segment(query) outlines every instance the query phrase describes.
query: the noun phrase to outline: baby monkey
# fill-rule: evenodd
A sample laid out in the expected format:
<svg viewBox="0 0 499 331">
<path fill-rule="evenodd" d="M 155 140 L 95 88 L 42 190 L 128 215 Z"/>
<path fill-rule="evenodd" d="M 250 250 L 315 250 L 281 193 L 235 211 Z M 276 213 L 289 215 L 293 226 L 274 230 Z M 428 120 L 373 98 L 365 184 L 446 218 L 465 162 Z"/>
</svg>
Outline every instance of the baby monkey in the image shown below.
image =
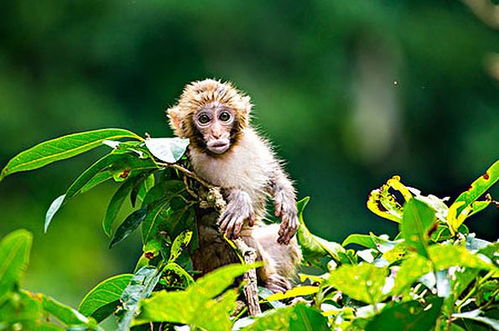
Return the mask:
<svg viewBox="0 0 499 331">
<path fill-rule="evenodd" d="M 202 215 L 198 217 L 199 249 L 193 254 L 193 263 L 195 268 L 205 273 L 225 264 L 237 262 L 237 258 L 219 232 L 223 233 L 229 238 L 234 239 L 239 237 L 256 250 L 259 257 L 266 264 L 258 270 L 259 279 L 273 292 L 285 291 L 291 287 L 290 279 L 294 276 L 297 266 L 301 259 L 301 253 L 294 235 L 299 225 L 297 215 L 295 192 L 292 184 L 273 152 L 268 142 L 261 138 L 250 125 L 249 118 L 252 105 L 249 98 L 230 84 L 210 79 L 188 83 L 180 97 L 178 104 L 167 110 L 171 126 L 177 136 L 190 139 L 189 156 L 194 171 L 206 181 L 221 188 L 228 205 L 215 221 Z M 265 216 L 266 202 L 269 197 L 273 198 L 276 216 L 281 218 L 281 225 L 265 225 L 262 220 Z"/>
</svg>

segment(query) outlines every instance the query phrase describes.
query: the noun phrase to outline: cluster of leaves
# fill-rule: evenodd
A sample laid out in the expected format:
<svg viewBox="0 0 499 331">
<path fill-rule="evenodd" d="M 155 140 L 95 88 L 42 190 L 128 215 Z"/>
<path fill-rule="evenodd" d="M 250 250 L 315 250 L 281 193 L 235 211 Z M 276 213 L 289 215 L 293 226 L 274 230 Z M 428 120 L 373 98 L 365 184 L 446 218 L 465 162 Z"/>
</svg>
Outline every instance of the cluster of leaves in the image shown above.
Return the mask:
<svg viewBox="0 0 499 331">
<path fill-rule="evenodd" d="M 255 265 L 233 265 L 224 267 L 196 280 L 189 254 L 198 247 L 195 210 L 200 203 L 203 184 L 191 171 L 184 155 L 188 141 L 176 138 L 143 138 L 129 131 L 120 129 L 106 129 L 75 134 L 44 142 L 14 157 L 1 172 L 0 180 L 11 173 L 36 169 L 53 162 L 69 158 L 104 144 L 111 147 L 111 151 L 88 168 L 72 183 L 65 193 L 54 200 L 46 214 L 45 227 L 46 231 L 57 211 L 72 198 L 110 180 L 121 184 L 111 199 L 102 223 L 113 247 L 141 226 L 143 251 L 133 274 L 122 274 L 104 280 L 86 295 L 77 311 L 41 294 L 34 294 L 19 288 L 19 280 L 27 265 L 32 236 L 22 229 L 3 238 L 0 248 L 0 329 L 18 328 L 37 329 L 63 327 L 77 329 L 99 329 L 99 323 L 114 314 L 119 330 L 138 329 L 168 329 L 183 325 L 209 330 L 327 330 L 331 329 L 368 330 L 442 329 L 449 330 L 474 329 L 481 325 L 499 329 L 499 323 L 495 320 L 499 297 L 498 244 L 476 238 L 463 223 L 469 217 L 482 210 L 493 202 L 489 195 L 478 201 L 499 178 L 499 161 L 492 166 L 450 205 L 441 199 L 406 186 L 395 176 L 380 188 L 371 192 L 366 206 L 377 215 L 399 224 L 400 233 L 392 239 L 385 235 L 352 234 L 341 244 L 327 241 L 310 233 L 305 225 L 303 213 L 309 199 L 305 198 L 298 203 L 301 226 L 297 235 L 304 257 L 303 265 L 308 274 L 300 274 L 300 284 L 286 293 L 273 294 L 260 287 L 261 304 L 265 311 L 261 317 L 247 316 L 247 310 L 236 305 L 239 295 L 238 288 L 233 288 L 234 280 Z M 135 209 L 113 230 L 121 208 L 128 197 Z M 356 245 L 360 250 L 346 249 L 347 245 Z"/>
</svg>

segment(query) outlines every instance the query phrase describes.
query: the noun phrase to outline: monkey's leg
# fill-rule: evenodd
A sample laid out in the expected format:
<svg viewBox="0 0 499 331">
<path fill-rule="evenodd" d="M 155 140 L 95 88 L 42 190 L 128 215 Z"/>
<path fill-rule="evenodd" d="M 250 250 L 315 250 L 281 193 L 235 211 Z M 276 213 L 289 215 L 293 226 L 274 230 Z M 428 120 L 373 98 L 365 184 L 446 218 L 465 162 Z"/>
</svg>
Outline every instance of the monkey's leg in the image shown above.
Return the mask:
<svg viewBox="0 0 499 331">
<path fill-rule="evenodd" d="M 250 246 L 256 249 L 260 257 L 265 263 L 263 267 L 258 270 L 258 274 L 265 287 L 275 293 L 289 290 L 292 286 L 291 281 L 296 275 L 296 269 L 301 260 L 301 252 L 297 243 L 296 238 L 292 238 L 288 245 L 283 245 L 277 244 L 277 239 L 279 235 L 279 224 L 256 226 L 252 228 L 250 236 L 243 235 L 244 231 L 241 234 L 241 238 Z"/>
</svg>

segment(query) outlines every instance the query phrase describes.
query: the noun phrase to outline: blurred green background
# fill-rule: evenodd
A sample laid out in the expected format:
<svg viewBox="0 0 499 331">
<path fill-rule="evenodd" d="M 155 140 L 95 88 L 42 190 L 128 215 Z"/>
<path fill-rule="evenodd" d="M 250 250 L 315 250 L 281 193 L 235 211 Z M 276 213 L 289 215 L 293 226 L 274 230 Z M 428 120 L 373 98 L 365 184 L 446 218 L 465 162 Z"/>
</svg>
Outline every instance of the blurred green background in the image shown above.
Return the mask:
<svg viewBox="0 0 499 331">
<path fill-rule="evenodd" d="M 14 154 L 41 141 L 73 132 L 106 127 L 121 127 L 158 137 L 171 135 L 163 111 L 176 100 L 185 84 L 195 79 L 214 78 L 230 80 L 251 96 L 255 105 L 253 123 L 272 140 L 296 182 L 300 197 L 313 196 L 305 217 L 312 231 L 328 239 L 341 242 L 350 232 L 396 233 L 396 225 L 372 215 L 364 205 L 369 192 L 395 173 L 401 175 L 404 182 L 425 192 L 454 198 L 499 157 L 499 31 L 476 16 L 467 5 L 459 1 L 356 1 L 352 0 L 278 1 L 102 1 L 10 0 L 0 2 L 0 161 L 2 167 Z M 2 236 L 16 228 L 27 228 L 36 235 L 25 287 L 49 294 L 70 304 L 77 304 L 87 290 L 109 275 L 130 271 L 141 250 L 137 236 L 109 250 L 100 223 L 115 185 L 107 184 L 70 202 L 56 217 L 47 235 L 41 233 L 44 214 L 49 205 L 90 162 L 106 151 L 102 149 L 34 172 L 17 174 L 0 183 L 0 232 Z M 489 207 L 483 214 L 472 218 L 468 224 L 480 237 L 497 240 L 497 210 Z"/>
</svg>

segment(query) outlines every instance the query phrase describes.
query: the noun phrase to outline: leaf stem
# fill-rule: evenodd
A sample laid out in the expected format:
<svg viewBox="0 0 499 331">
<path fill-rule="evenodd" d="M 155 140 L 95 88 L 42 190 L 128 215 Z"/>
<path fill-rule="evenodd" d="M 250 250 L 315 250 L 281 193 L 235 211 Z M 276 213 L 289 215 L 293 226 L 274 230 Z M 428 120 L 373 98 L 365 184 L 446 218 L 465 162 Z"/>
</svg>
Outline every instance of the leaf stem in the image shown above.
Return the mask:
<svg viewBox="0 0 499 331">
<path fill-rule="evenodd" d="M 177 164 L 172 164 L 168 163 L 158 162 L 157 164 L 160 166 L 175 169 L 183 173 L 187 176 L 197 181 L 201 184 L 207 188 L 213 188 L 214 186 L 210 184 L 198 176 L 193 172 Z"/>
</svg>

